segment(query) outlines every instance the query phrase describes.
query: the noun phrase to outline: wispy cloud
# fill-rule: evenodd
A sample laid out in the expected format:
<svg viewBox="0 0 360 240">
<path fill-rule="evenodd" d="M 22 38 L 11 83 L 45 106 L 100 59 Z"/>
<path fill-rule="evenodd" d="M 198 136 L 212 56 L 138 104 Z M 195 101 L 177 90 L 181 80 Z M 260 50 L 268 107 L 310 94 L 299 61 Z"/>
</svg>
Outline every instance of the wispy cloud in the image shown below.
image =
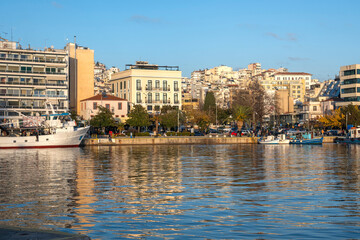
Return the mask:
<svg viewBox="0 0 360 240">
<path fill-rule="evenodd" d="M 130 21 L 138 23 L 161 23 L 161 20 L 157 18 L 152 18 L 142 15 L 134 15 L 130 17 Z"/>
<path fill-rule="evenodd" d="M 297 41 L 298 39 L 296 34 L 294 33 L 287 33 L 286 36 L 283 37 L 273 32 L 267 32 L 265 35 L 269 36 L 275 39 L 282 41 Z"/>
<path fill-rule="evenodd" d="M 63 6 L 57 2 L 53 1 L 52 4 L 55 8 L 60 8 L 58 9 L 63 8 Z"/>
<path fill-rule="evenodd" d="M 311 59 L 308 58 L 294 57 L 289 57 L 287 58 L 291 61 L 307 61 Z"/>
</svg>

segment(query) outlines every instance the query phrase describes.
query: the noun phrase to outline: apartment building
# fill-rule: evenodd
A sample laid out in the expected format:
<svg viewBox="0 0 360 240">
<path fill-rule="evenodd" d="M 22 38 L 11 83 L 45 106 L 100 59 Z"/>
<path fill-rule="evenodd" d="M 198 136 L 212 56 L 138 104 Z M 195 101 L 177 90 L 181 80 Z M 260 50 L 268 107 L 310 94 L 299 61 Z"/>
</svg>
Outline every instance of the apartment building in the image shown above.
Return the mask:
<svg viewBox="0 0 360 240">
<path fill-rule="evenodd" d="M 305 87 L 306 89 L 310 89 L 311 83 L 312 82 L 311 77 L 312 75 L 308 73 L 300 72 L 278 72 L 274 74 L 274 77 L 276 81 L 299 81 L 304 80 L 305 82 Z"/>
<path fill-rule="evenodd" d="M 11 42 L 3 39 L 0 43 L 0 119 L 15 119 L 19 118 L 20 113 L 29 116 L 46 113 L 46 102 L 50 102 L 58 112 L 67 112 L 69 108 L 68 102 L 69 98 L 68 85 L 69 87 L 68 62 L 69 58 L 66 51 L 52 48 L 47 48 L 44 50 L 35 50 L 30 48 L 22 49 L 20 45 L 15 42 Z"/>
<path fill-rule="evenodd" d="M 73 43 L 67 43 L 66 49 L 69 54 L 69 74 L 70 78 L 69 85 L 70 83 L 69 90 L 70 110 L 74 111 L 78 114 L 80 114 L 80 101 L 87 98 L 94 96 L 94 51 L 86 47 L 79 46 Z"/>
<path fill-rule="evenodd" d="M 340 94 L 341 98 L 345 101 L 336 103 L 336 107 L 346 106 L 350 104 L 356 105 L 360 105 L 360 64 L 352 64 L 354 65 L 341 66 L 340 69 Z"/>
<path fill-rule="evenodd" d="M 112 91 L 115 96 L 128 100 L 131 105 L 135 105 L 140 104 L 147 109 L 148 113 L 154 113 L 159 111 L 163 106 L 168 105 L 177 107 L 181 110 L 181 88 L 182 74 L 178 66 L 162 66 L 156 65 L 143 61 L 137 61 L 135 65 L 130 64 L 126 65 L 125 70 L 115 73 L 111 76 L 110 83 L 112 87 Z"/>
</svg>

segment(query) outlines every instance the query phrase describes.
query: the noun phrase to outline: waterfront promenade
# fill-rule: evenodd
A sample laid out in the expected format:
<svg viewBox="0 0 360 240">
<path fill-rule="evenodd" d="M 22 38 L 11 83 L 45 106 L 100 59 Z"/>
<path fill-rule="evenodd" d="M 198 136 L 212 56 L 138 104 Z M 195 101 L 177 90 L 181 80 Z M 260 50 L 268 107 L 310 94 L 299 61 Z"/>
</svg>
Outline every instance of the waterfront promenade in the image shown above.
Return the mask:
<svg viewBox="0 0 360 240">
<path fill-rule="evenodd" d="M 259 138 L 255 137 L 227 137 L 221 136 L 197 137 L 193 136 L 189 137 L 180 137 L 173 136 L 169 137 L 134 137 L 136 138 L 124 137 L 112 138 L 111 141 L 107 138 L 98 138 L 84 139 L 84 145 L 87 146 L 115 145 L 157 145 L 180 144 L 234 144 L 257 144 Z M 324 137 L 323 143 L 334 143 L 334 139 L 337 137 Z"/>
</svg>

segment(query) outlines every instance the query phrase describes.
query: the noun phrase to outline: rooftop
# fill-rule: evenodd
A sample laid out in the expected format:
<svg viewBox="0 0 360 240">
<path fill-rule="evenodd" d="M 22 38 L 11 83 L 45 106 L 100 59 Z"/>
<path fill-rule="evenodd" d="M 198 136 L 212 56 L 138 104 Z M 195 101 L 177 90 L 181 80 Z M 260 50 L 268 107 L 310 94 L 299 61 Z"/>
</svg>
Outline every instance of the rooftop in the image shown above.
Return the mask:
<svg viewBox="0 0 360 240">
<path fill-rule="evenodd" d="M 126 64 L 125 66 L 125 70 L 131 69 L 135 69 L 152 70 L 162 70 L 175 71 L 179 71 L 179 66 L 161 66 L 153 64 L 150 64 L 146 61 L 136 61 L 136 64 Z"/>
<path fill-rule="evenodd" d="M 313 75 L 308 73 L 302 72 L 278 72 L 274 74 L 277 75 Z"/>
<path fill-rule="evenodd" d="M 111 95 L 101 94 L 97 94 L 99 95 L 96 95 L 92 97 L 86 99 L 80 100 L 82 101 L 89 101 L 93 100 L 91 101 L 97 100 L 102 101 L 100 100 L 113 101 L 128 101 L 125 99 L 121 98 Z"/>
</svg>

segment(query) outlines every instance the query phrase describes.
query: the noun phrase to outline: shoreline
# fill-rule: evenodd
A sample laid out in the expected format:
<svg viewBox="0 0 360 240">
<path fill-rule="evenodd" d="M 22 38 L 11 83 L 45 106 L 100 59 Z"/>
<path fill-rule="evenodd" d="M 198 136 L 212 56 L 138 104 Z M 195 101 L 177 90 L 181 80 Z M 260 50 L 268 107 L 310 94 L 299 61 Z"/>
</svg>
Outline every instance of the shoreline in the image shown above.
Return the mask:
<svg viewBox="0 0 360 240">
<path fill-rule="evenodd" d="M 195 136 L 187 137 L 178 137 L 171 136 L 167 137 L 134 137 L 136 138 L 124 137 L 112 138 L 111 141 L 107 138 L 93 138 L 85 139 L 81 146 L 110 146 L 133 145 L 189 145 L 210 145 L 233 144 L 258 144 L 258 137 L 226 137 L 222 136 L 206 137 L 193 137 Z M 337 137 L 324 137 L 323 143 L 334 143 L 334 139 Z"/>
</svg>

